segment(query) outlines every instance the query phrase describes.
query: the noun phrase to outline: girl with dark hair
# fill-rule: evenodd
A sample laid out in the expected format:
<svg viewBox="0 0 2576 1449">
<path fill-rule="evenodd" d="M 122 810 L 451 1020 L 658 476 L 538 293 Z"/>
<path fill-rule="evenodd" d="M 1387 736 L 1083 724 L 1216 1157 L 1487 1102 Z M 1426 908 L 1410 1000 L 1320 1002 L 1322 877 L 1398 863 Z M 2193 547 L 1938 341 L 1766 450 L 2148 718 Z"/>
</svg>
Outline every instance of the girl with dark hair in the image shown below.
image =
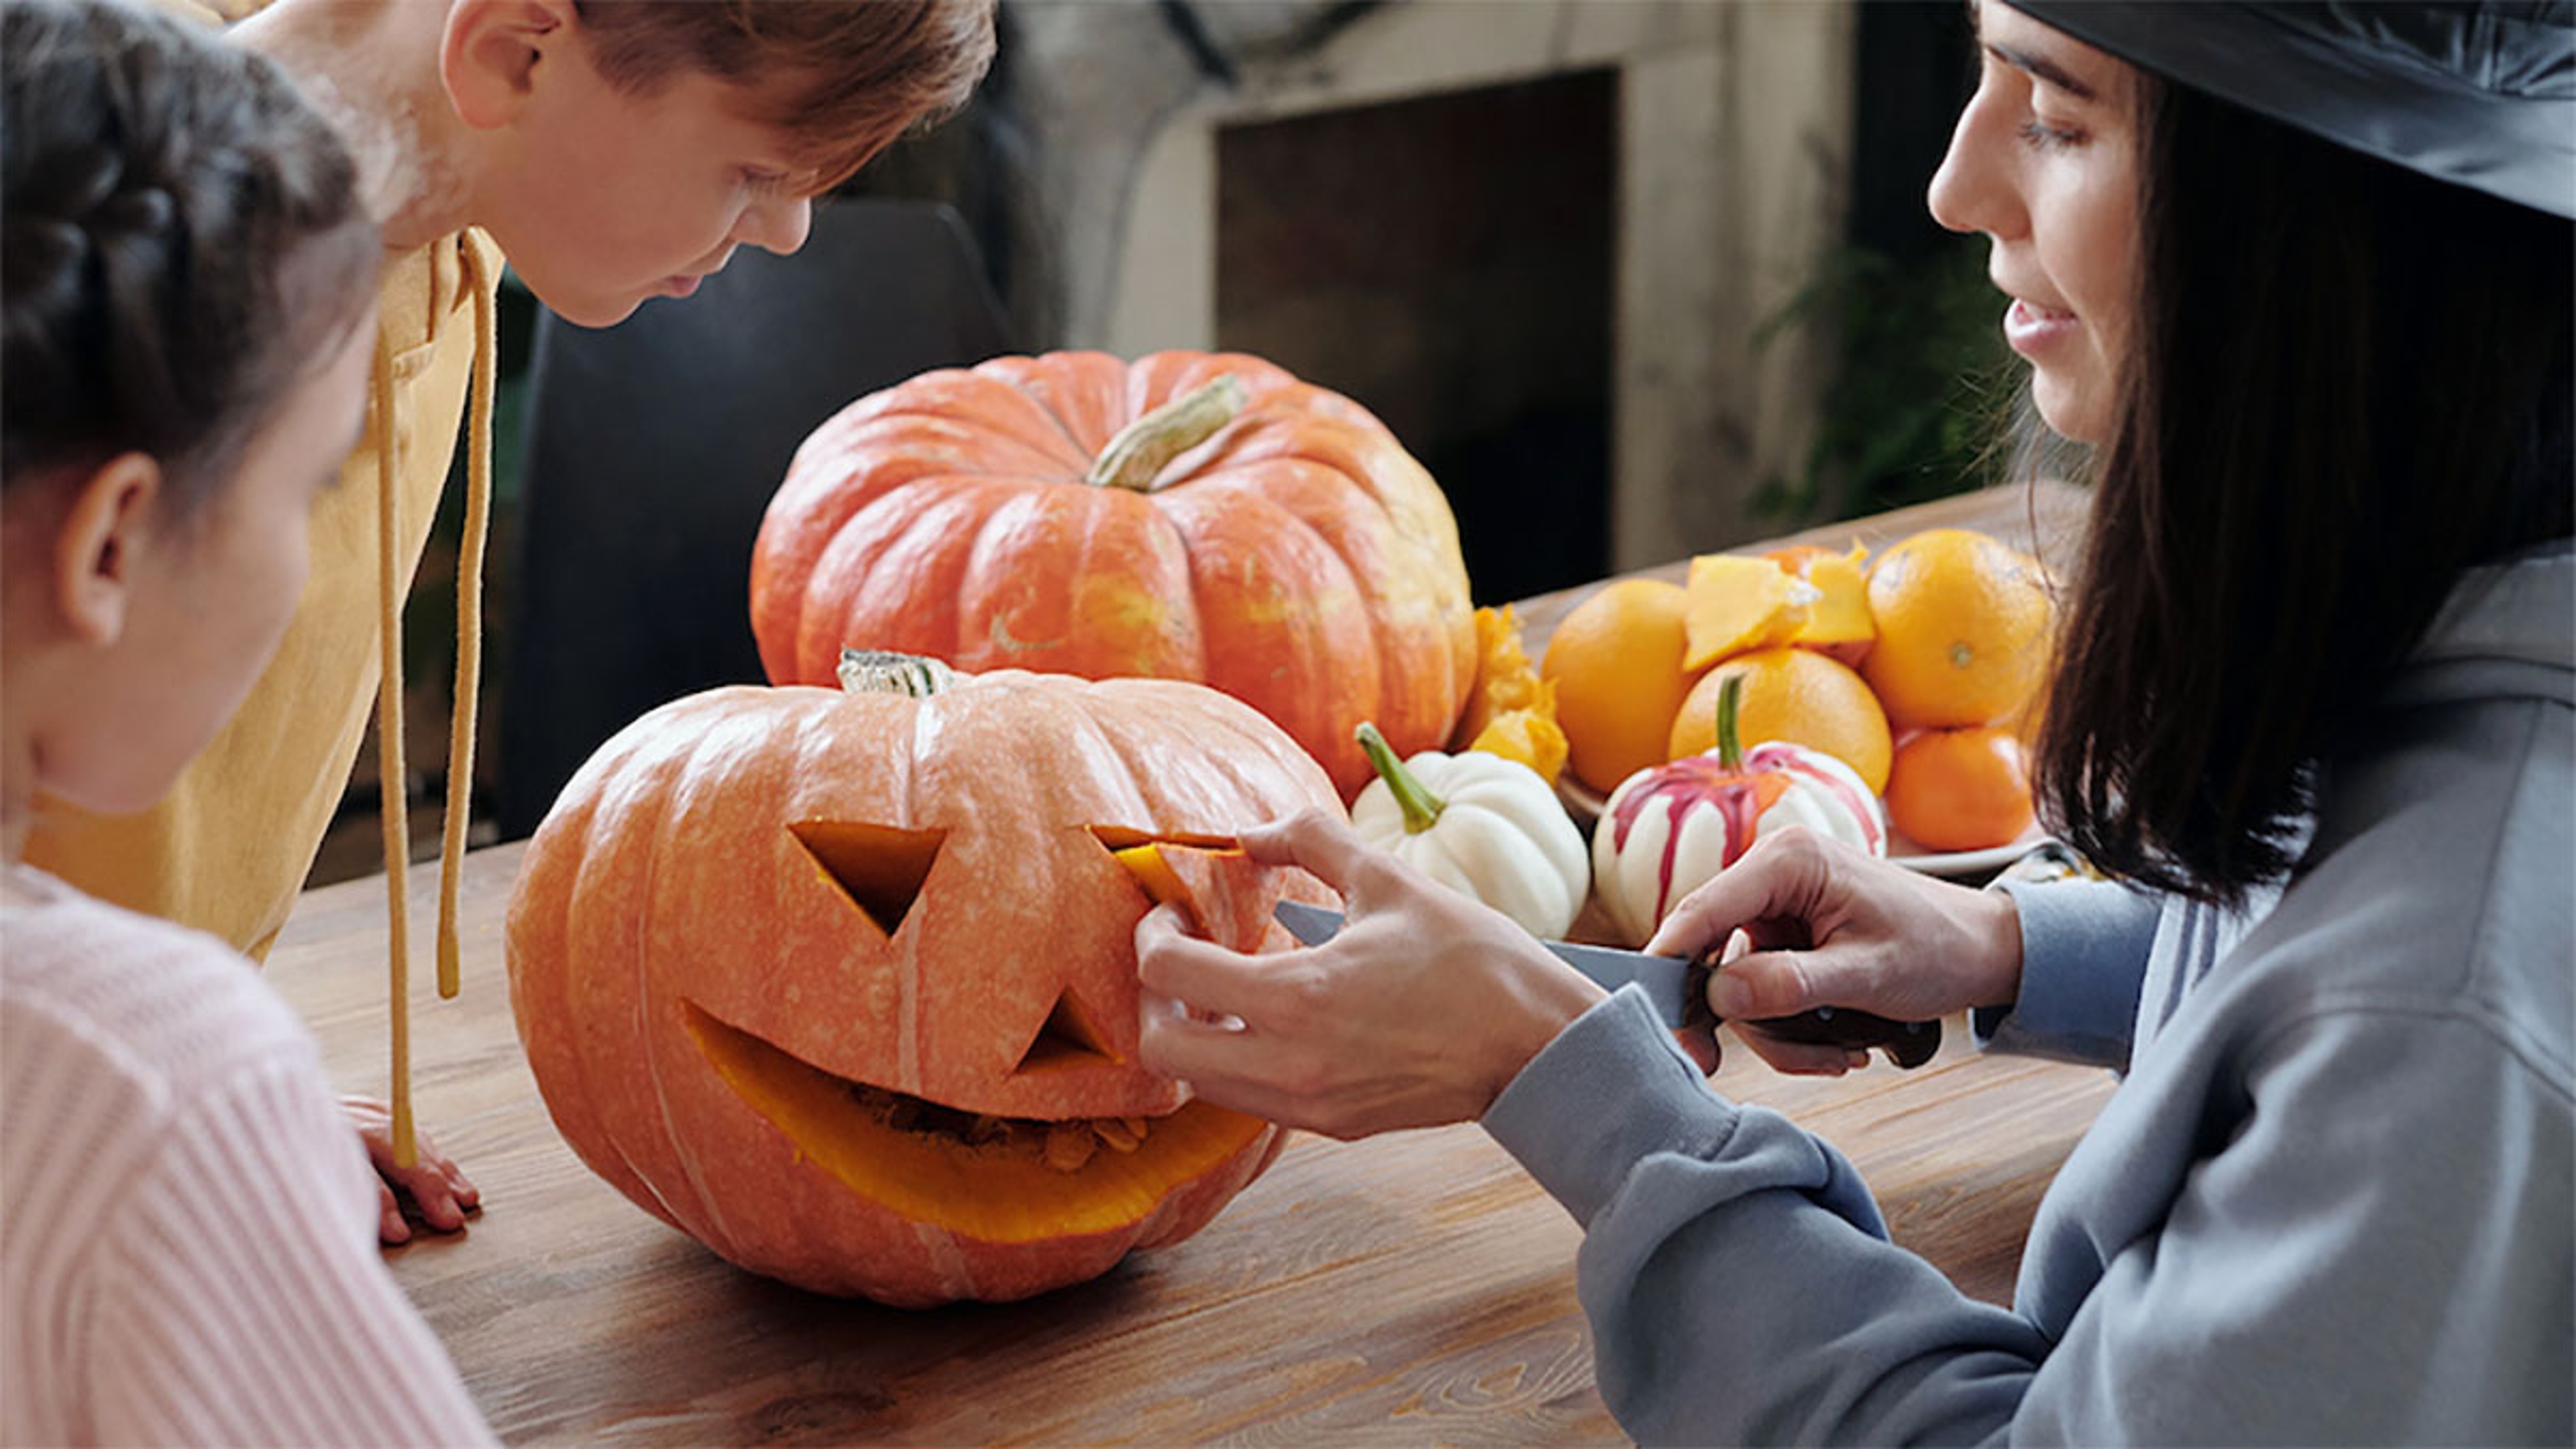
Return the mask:
<svg viewBox="0 0 2576 1449">
<path fill-rule="evenodd" d="M 237 706 L 277 646 L 306 579 L 308 518 L 364 418 L 380 245 L 341 145 L 275 66 L 168 17 L 91 0 L 13 0 L 0 10 L 0 263 L 5 415 L 0 427 L 0 1208 L 0 1442 L 457 1443 L 489 1437 L 442 1350 L 377 1255 L 377 1179 L 322 1075 L 313 1038 L 241 955 L 213 938 L 99 902 L 22 861 L 39 794 L 100 811 L 135 811 L 156 801 Z"/>
<path fill-rule="evenodd" d="M 1975 0 L 1982 73 L 1930 195 L 1941 222 L 1984 234 L 2038 415 L 2096 459 L 2094 516 L 2046 714 L 2039 779 L 2051 824 L 2114 878 L 1978 891 L 1938 882 L 1794 831 L 1766 841 L 1678 907 L 1648 949 L 1716 960 L 1708 1004 L 1775 1068 L 1838 1074 L 1866 1061 L 1745 1025 L 1829 1005 L 1911 1020 L 1968 1009 L 1981 1044 L 2106 1065 L 2126 1078 L 2039 1208 L 2010 1312 L 1973 1301 L 1898 1247 L 1846 1161 L 1780 1116 L 1718 1099 L 1676 1042 L 1632 987 L 1607 997 L 1498 917 L 1409 873 L 1318 816 L 1246 833 L 1253 855 L 1303 865 L 1346 893 L 1349 925 L 1323 947 L 1251 961 L 1187 936 L 1166 910 L 1138 927 L 1144 981 L 1197 1013 L 1147 1009 L 1143 1057 L 1217 1101 L 1341 1136 L 1476 1117 L 1587 1227 L 1579 1274 L 1606 1400 L 1646 1441 L 2576 1442 L 2576 726 L 2576 552 L 2570 552 L 2576 312 L 2576 8 L 2566 4 L 2142 4 Z"/>
</svg>

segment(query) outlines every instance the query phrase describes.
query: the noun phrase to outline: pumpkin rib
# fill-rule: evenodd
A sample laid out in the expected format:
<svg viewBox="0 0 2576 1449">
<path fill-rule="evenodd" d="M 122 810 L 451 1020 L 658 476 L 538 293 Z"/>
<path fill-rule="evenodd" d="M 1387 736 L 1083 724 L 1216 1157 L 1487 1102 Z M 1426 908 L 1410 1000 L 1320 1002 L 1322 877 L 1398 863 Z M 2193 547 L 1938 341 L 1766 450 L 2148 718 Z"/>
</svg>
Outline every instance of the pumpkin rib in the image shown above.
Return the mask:
<svg viewBox="0 0 2576 1449">
<path fill-rule="evenodd" d="M 597 1153 L 584 1145 L 608 1139 L 606 1120 L 595 1104 L 608 1098 L 593 1090 L 591 1066 L 579 1043 L 578 1024 L 583 1018 L 573 1007 L 570 972 L 559 969 L 544 973 L 509 972 L 514 1019 L 521 1023 L 522 1042 L 550 1112 L 588 1165 L 638 1203 L 658 1198 L 621 1152 Z M 531 853 L 526 889 L 514 892 L 509 925 L 510 940 L 531 940 L 533 953 L 554 963 L 570 960 L 571 918 L 580 894 L 575 885 L 588 850 L 566 851 L 538 848 Z M 569 794 L 577 803 L 572 811 L 545 823 L 556 834 L 588 842 L 598 803 L 596 793 Z M 652 1209 L 671 1222 L 667 1208 Z"/>
<path fill-rule="evenodd" d="M 1190 539 L 1194 593 L 1210 685 L 1237 699 L 1263 698 L 1269 715 L 1311 750 L 1345 798 L 1355 792 L 1366 763 L 1338 728 L 1341 713 L 1384 711 L 1389 692 L 1374 626 L 1366 630 L 1364 648 L 1342 615 L 1365 606 L 1365 596 L 1342 555 L 1285 507 L 1255 494 L 1224 495 L 1203 487 L 1165 503 L 1164 512 Z M 1226 596 L 1211 596 L 1204 586 L 1219 579 L 1234 587 Z"/>
<path fill-rule="evenodd" d="M 1049 460 L 1044 472 L 1058 473 L 1088 465 L 1088 455 L 1049 405 L 1003 373 L 980 365 L 969 368 L 942 369 L 915 377 L 856 402 L 818 428 L 815 438 L 846 436 L 835 426 L 847 420 L 853 429 L 880 426 L 900 432 L 893 424 L 946 426 L 977 439 L 1000 436 Z"/>
<path fill-rule="evenodd" d="M 1205 653 L 1195 612 L 1181 605 L 1191 575 L 1187 553 L 1162 527 L 1162 511 L 1142 496 L 1117 487 L 1073 489 L 1043 485 L 1030 488 L 1018 502 L 1035 527 L 1006 527 L 1008 504 L 985 515 L 959 596 L 974 602 L 959 607 L 955 663 L 971 670 L 1032 667 L 1033 655 L 1047 671 L 1099 676 L 1192 677 L 1204 672 Z M 1030 644 L 1013 647 L 1022 637 L 1005 627 L 1009 614 L 1038 620 Z"/>
<path fill-rule="evenodd" d="M 1001 383 L 1026 399 L 1035 415 L 1043 419 L 1064 442 L 1066 450 L 1065 468 L 1077 476 L 1087 467 L 1090 459 L 1099 450 L 1086 448 L 1082 438 L 1076 434 L 1073 426 L 1053 404 L 1050 399 L 1015 378 L 1001 378 Z"/>
<path fill-rule="evenodd" d="M 899 543 L 922 511 L 950 499 L 957 489 L 982 489 L 994 481 L 971 474 L 919 474 L 897 486 L 879 490 L 854 489 L 850 498 L 830 496 L 825 512 L 803 516 L 818 526 L 798 526 L 780 546 L 756 548 L 753 579 L 755 632 L 763 640 L 763 663 L 776 683 L 820 683 L 830 680 L 842 639 L 815 640 L 810 633 L 818 627 L 818 615 L 849 611 L 817 610 L 818 603 L 842 600 L 844 579 L 869 577 L 877 560 Z M 847 633 L 847 618 L 833 618 L 827 627 Z M 865 529 L 850 526 L 864 516 L 872 521 Z M 773 662 L 772 648 L 785 657 Z"/>
<path fill-rule="evenodd" d="M 1277 459 L 1255 470 L 1239 470 L 1203 479 L 1204 489 L 1235 500 L 1234 507 L 1271 507 L 1288 514 L 1341 563 L 1342 576 L 1361 600 L 1380 684 L 1372 692 L 1379 702 L 1371 717 L 1400 753 L 1412 753 L 1444 744 L 1456 710 L 1414 688 L 1389 688 L 1384 681 L 1402 679 L 1399 662 L 1431 643 L 1450 655 L 1453 631 L 1441 629 L 1438 602 L 1393 585 L 1411 572 L 1384 568 L 1375 551 L 1392 543 L 1400 550 L 1402 537 L 1383 530 L 1346 527 L 1350 514 L 1326 506 L 1309 511 L 1298 508 L 1298 500 L 1348 481 L 1347 476 L 1295 460 Z M 1345 767 L 1365 775 L 1366 763 L 1355 743 L 1341 739 L 1325 758 L 1339 786 Z M 1280 479 L 1293 479 L 1297 487 L 1283 487 Z"/>
<path fill-rule="evenodd" d="M 1265 359 L 1241 352 L 1199 353 L 1169 349 L 1145 355 L 1126 365 L 1128 417 L 1138 418 L 1223 376 L 1232 375 L 1245 391 L 1245 404 L 1230 427 L 1240 427 L 1245 419 L 1262 415 L 1270 402 L 1300 385 L 1292 374 Z"/>
<path fill-rule="evenodd" d="M 977 365 L 976 371 L 1004 379 L 1037 401 L 1039 408 L 1053 418 L 1071 442 L 1077 461 L 1069 472 L 1079 478 L 1123 424 L 1125 362 L 1105 352 L 1078 349 L 1035 357 L 1013 356 L 991 359 Z"/>
<path fill-rule="evenodd" d="M 979 516 L 980 506 L 1004 487 L 992 480 L 962 475 L 926 479 L 878 499 L 865 514 L 874 515 L 868 528 L 844 526 L 817 559 L 804 592 L 809 600 L 832 600 L 838 607 L 826 610 L 809 606 L 801 613 L 794 652 L 800 683 L 828 680 L 843 647 L 876 648 L 955 659 L 958 642 L 954 617 L 902 607 L 917 596 L 951 600 L 971 557 L 974 537 L 957 523 Z"/>
<path fill-rule="evenodd" d="M 1453 528 L 1428 527 L 1429 514 L 1446 518 L 1446 502 L 1427 472 L 1399 449 L 1366 448 L 1367 439 L 1353 435 L 1358 445 L 1348 452 L 1326 454 L 1310 447 L 1306 429 L 1272 429 L 1273 438 L 1257 441 L 1253 436 L 1206 462 L 1204 482 L 1248 489 L 1250 470 L 1284 464 L 1306 464 L 1348 485 L 1390 523 L 1379 539 L 1415 556 L 1408 562 L 1437 569 L 1444 589 L 1461 598 L 1469 596 L 1468 577 Z M 1450 618 L 1444 650 L 1458 701 L 1472 690 L 1475 673 L 1472 614 Z M 1374 580 L 1417 577 L 1417 571 L 1362 567 L 1337 545 L 1358 576 Z M 1411 744 L 1411 730 L 1404 727 L 1399 749 L 1435 748 L 1445 737 Z M 1445 611 L 1439 598 L 1423 597 L 1435 621 Z M 1286 445 L 1275 452 L 1263 444 L 1287 437 Z M 1390 486 L 1395 476 L 1404 479 L 1402 489 Z M 1392 455 L 1378 459 L 1362 455 L 1371 452 Z M 1350 407 L 1366 416 L 1355 402 Z"/>
<path fill-rule="evenodd" d="M 666 745 L 659 753 L 642 758 L 643 788 L 621 791 L 603 798 L 600 804 L 619 808 L 593 811 L 580 859 L 585 873 L 610 869 L 622 848 L 633 852 L 639 876 L 633 894 L 649 902 L 658 870 L 657 838 L 668 813 L 667 783 L 695 752 L 695 736 L 679 751 L 666 746 L 678 732 L 675 727 L 644 743 Z M 693 1206 L 673 1202 L 656 1167 L 665 1160 L 653 1147 L 668 1148 L 667 1165 L 685 1169 L 676 1144 L 666 1135 L 611 1129 L 606 1140 L 625 1172 L 643 1184 L 657 1211 L 669 1221 L 685 1224 L 698 1218 Z M 660 1099 L 659 1068 L 651 1053 L 648 1033 L 635 1056 L 631 1072 L 620 1072 L 614 1062 L 600 1062 L 595 1049 L 618 1045 L 612 1038 L 594 1038 L 583 1055 L 582 1086 L 631 1111 L 639 1101 Z M 606 958 L 628 962 L 630 999 L 643 1004 L 651 940 L 648 915 L 612 893 L 579 889 L 574 900 L 610 917 L 599 929 L 630 934 L 627 948 Z M 595 948 L 585 950 L 591 931 L 578 928 L 575 962 L 587 964 L 602 959 Z M 571 1007 L 573 1021 L 588 1020 L 589 1014 L 578 1002 Z M 641 821 L 629 818 L 627 811 L 639 812 Z M 638 1161 L 639 1152 L 654 1160 Z"/>
</svg>

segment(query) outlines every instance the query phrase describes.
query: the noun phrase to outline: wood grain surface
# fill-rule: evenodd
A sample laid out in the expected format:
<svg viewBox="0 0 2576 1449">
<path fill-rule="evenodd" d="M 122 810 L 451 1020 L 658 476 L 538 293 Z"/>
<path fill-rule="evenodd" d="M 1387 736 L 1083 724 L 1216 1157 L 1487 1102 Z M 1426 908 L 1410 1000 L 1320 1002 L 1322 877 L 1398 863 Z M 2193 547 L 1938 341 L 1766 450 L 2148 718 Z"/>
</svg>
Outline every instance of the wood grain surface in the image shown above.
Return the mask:
<svg viewBox="0 0 2576 1449">
<path fill-rule="evenodd" d="M 486 1206 L 461 1235 L 426 1237 L 388 1255 L 396 1275 L 448 1346 L 495 1431 L 510 1442 L 729 1443 L 782 1440 L 935 1442 L 1620 1442 L 1595 1388 L 1588 1332 L 1574 1296 L 1578 1228 L 1480 1130 L 1468 1125 L 1347 1144 L 1303 1136 L 1209 1228 L 1184 1244 L 1133 1258 L 1103 1279 L 1025 1303 L 907 1312 L 814 1296 L 742 1273 L 630 1204 L 579 1163 L 554 1132 L 519 1050 L 503 977 L 502 918 L 521 847 L 477 851 L 466 861 L 463 996 L 440 1003 L 424 982 L 413 1005 L 419 1121 L 480 1184 Z M 1878 1193 L 1897 1241 L 1923 1253 L 1973 1295 L 2005 1302 L 2029 1220 L 2047 1181 L 2110 1094 L 2106 1073 L 1973 1053 L 1954 1019 L 1940 1057 L 1914 1073 L 1881 1065 L 1839 1080 L 1781 1078 L 1737 1050 L 1712 1084 L 1728 1096 L 1782 1110 L 1844 1150 Z M 267 970 L 313 1025 L 340 1090 L 385 1090 L 383 883 L 369 878 L 308 892 Z M 2019 518 L 2068 528 L 2082 496 L 2056 489 L 1983 494 L 1814 532 L 1816 542 L 1884 542 L 1932 522 L 1964 522 L 2013 539 Z M 413 874 L 413 940 L 426 942 L 435 907 L 435 871 Z M 1543 633 L 1580 591 L 1530 601 L 1522 616 Z"/>
</svg>

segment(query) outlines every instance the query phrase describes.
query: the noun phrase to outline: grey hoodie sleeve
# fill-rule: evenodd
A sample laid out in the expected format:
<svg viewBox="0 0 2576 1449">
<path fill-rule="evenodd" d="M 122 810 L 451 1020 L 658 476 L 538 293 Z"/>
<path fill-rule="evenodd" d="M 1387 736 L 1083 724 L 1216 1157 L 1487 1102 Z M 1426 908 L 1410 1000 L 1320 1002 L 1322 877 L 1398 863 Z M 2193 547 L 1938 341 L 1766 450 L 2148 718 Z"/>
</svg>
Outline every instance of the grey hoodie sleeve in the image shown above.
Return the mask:
<svg viewBox="0 0 2576 1449">
<path fill-rule="evenodd" d="M 1602 1002 L 1562 1033 L 1493 1103 L 1482 1123 L 1588 1230 L 1578 1258 L 1578 1293 L 1593 1329 L 1600 1392 L 1624 1428 L 1643 1442 L 1884 1442 L 1977 1439 L 2009 1420 L 2048 1344 L 2028 1320 L 1963 1296 L 1927 1261 L 1888 1242 L 1878 1209 L 1846 1159 L 1775 1112 L 1733 1104 L 1713 1094 L 1632 986 Z"/>
<path fill-rule="evenodd" d="M 1594 1334 L 1599 1390 L 1624 1429 L 1645 1443 L 2141 1442 L 2566 1442 L 2567 1380 L 2528 1362 L 2567 1343 L 2566 1100 L 2474 1020 L 2428 1022 L 2368 1009 L 2327 1011 L 2284 1023 L 2254 1052 L 2251 1127 L 2203 1157 L 2188 1113 L 2158 1113 L 2146 1132 L 2107 1149 L 2088 1136 L 2043 1205 L 2023 1267 L 2018 1313 L 1966 1298 L 1926 1261 L 1889 1243 L 1877 1208 L 1843 1157 L 1781 1116 L 1713 1095 L 1632 987 L 1589 1011 L 1524 1069 L 1482 1123 L 1585 1227 L 1577 1289 Z M 2407 1172 L 2388 1172 L 2388 1141 L 2416 1142 Z M 2425 1069 L 2351 1073 L 2352 1062 L 2421 1063 Z"/>
<path fill-rule="evenodd" d="M 1972 1028 L 1981 1048 L 2123 1070 L 2128 1064 L 2136 1015 L 2161 909 L 2160 898 L 2117 883 L 2096 881 L 2004 882 L 2001 887 L 2014 900 L 2020 916 L 2024 968 L 2016 1003 L 2008 1009 L 1972 1011 Z"/>
</svg>

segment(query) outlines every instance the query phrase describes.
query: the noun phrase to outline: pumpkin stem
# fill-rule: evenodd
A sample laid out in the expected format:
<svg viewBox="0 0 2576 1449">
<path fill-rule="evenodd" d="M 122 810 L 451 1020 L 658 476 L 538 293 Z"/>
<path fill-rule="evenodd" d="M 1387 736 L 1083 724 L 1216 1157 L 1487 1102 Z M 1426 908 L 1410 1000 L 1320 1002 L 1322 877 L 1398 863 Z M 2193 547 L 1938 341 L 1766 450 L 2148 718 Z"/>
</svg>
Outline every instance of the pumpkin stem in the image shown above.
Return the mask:
<svg viewBox="0 0 2576 1449">
<path fill-rule="evenodd" d="M 1232 374 L 1225 374 L 1151 411 L 1119 431 L 1095 461 L 1083 480 L 1091 486 L 1115 486 L 1139 492 L 1153 492 L 1157 476 L 1172 459 L 1207 439 L 1233 419 L 1249 401 L 1246 389 Z"/>
<path fill-rule="evenodd" d="M 836 672 L 841 687 L 848 693 L 891 693 L 924 699 L 949 687 L 955 680 L 955 672 L 942 660 L 890 651 L 843 648 Z"/>
<path fill-rule="evenodd" d="M 1407 834 L 1417 834 L 1432 827 L 1446 808 L 1445 801 L 1430 791 L 1400 760 L 1373 723 L 1364 721 L 1357 727 L 1356 737 L 1376 772 L 1388 785 L 1402 812 Z"/>
<path fill-rule="evenodd" d="M 1731 771 L 1740 769 L 1742 764 L 1742 749 L 1739 717 L 1743 680 L 1741 672 L 1727 675 L 1721 682 L 1716 710 L 1715 732 L 1721 767 Z"/>
</svg>

